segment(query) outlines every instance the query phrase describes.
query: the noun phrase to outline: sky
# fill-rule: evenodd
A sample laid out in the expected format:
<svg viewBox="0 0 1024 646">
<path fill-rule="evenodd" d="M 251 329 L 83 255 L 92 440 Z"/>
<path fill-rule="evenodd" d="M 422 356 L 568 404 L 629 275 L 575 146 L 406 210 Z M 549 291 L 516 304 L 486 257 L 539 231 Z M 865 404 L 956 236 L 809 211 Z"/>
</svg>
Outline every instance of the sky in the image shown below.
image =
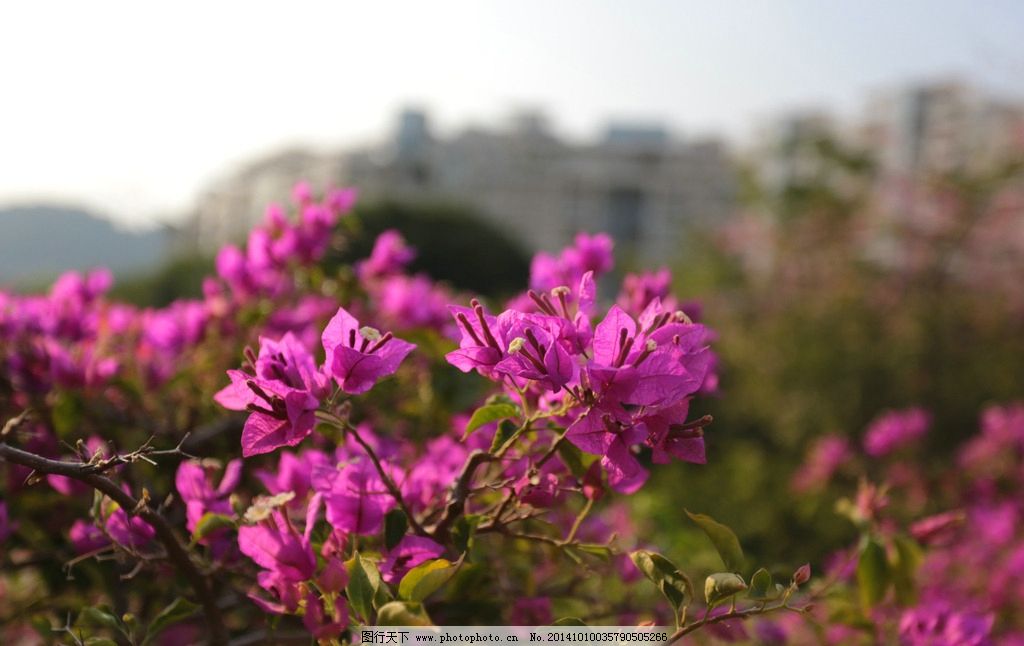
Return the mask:
<svg viewBox="0 0 1024 646">
<path fill-rule="evenodd" d="M 171 3 L 33 0 L 0 5 L 0 203 L 47 200 L 86 205 L 133 227 L 179 218 L 202 189 L 247 159 L 293 144 L 325 149 L 371 142 L 384 136 L 402 105 L 423 106 L 441 130 L 498 122 L 516 108 L 541 108 L 566 138 L 596 137 L 609 120 L 662 121 L 679 137 L 717 135 L 741 142 L 755 123 L 790 110 L 823 108 L 842 114 L 855 114 L 869 90 L 955 76 L 994 92 L 1020 95 L 1024 89 L 1024 3 L 1016 0 L 959 1 L 805 0 L 736 1 L 568 0 L 357 2 L 181 0 Z"/>
</svg>

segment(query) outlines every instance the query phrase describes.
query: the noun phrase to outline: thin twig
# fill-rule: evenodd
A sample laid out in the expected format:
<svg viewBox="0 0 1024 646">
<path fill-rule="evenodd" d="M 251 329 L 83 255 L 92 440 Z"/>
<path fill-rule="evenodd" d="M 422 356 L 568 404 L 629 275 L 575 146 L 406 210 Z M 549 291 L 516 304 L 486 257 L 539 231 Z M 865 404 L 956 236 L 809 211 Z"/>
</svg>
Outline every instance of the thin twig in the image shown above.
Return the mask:
<svg viewBox="0 0 1024 646">
<path fill-rule="evenodd" d="M 701 620 L 681 627 L 669 637 L 665 644 L 671 644 L 688 634 L 708 625 L 735 619 L 742 619 L 778 610 L 787 610 L 803 614 L 807 612 L 807 608 L 797 608 L 784 603 L 771 607 L 757 606 L 741 610 L 734 609 L 719 615 L 709 617 L 710 607 L 705 613 Z"/>
<path fill-rule="evenodd" d="M 116 483 L 105 476 L 95 473 L 95 465 L 52 460 L 11 446 L 0 441 L 0 456 L 3 460 L 30 468 L 37 472 L 65 476 L 84 482 L 114 501 L 130 516 L 138 516 L 152 526 L 158 538 L 165 548 L 169 559 L 178 567 L 189 581 L 204 609 L 210 634 L 210 644 L 227 644 L 227 635 L 209 583 L 199 570 L 167 521 L 147 504 L 138 500 L 121 489 Z"/>
<path fill-rule="evenodd" d="M 472 480 L 476 470 L 480 464 L 496 459 L 487 453 L 480 450 L 474 450 L 469 455 L 452 489 L 446 506 L 444 515 L 435 527 L 433 532 L 436 539 L 445 542 L 449 536 L 450 530 L 455 521 L 464 513 L 466 501 L 470 493 Z"/>
<path fill-rule="evenodd" d="M 408 519 L 410 527 L 418 534 L 426 537 L 430 535 L 416 519 L 405 501 L 400 489 L 387 472 L 373 449 L 361 436 L 355 427 L 343 419 L 325 411 L 318 411 L 318 418 L 351 435 L 362 448 L 374 465 L 377 471 L 389 493 L 395 500 Z"/>
<path fill-rule="evenodd" d="M 575 520 L 569 532 L 563 542 L 563 544 L 567 544 L 572 543 L 582 523 L 593 507 L 594 501 L 592 498 L 588 498 L 585 505 Z"/>
</svg>

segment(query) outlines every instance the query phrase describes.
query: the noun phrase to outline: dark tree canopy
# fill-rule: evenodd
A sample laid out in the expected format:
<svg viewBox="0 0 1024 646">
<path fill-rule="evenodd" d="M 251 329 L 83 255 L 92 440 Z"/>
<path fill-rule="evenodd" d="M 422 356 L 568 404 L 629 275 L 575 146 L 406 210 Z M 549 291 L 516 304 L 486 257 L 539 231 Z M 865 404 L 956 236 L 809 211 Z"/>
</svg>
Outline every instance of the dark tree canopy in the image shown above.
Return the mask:
<svg viewBox="0 0 1024 646">
<path fill-rule="evenodd" d="M 435 279 L 445 281 L 456 287 L 486 295 L 504 295 L 519 290 L 526 282 L 529 269 L 529 255 L 518 243 L 470 209 L 450 204 L 418 204 L 385 201 L 356 207 L 360 229 L 345 252 L 328 258 L 327 263 L 346 263 L 368 257 L 377 236 L 387 229 L 397 229 L 418 253 L 410 268 L 414 272 L 423 272 Z"/>
</svg>

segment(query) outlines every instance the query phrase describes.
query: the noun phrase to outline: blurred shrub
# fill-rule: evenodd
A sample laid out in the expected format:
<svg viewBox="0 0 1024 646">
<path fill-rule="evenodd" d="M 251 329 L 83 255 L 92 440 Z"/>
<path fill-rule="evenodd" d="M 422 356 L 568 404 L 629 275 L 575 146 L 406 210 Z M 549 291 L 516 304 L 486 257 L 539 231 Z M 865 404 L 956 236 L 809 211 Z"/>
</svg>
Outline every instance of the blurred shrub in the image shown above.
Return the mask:
<svg viewBox="0 0 1024 646">
<path fill-rule="evenodd" d="M 651 514 L 670 535 L 683 523 L 679 507 L 712 497 L 723 504 L 718 515 L 737 530 L 754 553 L 781 558 L 797 543 L 821 556 L 850 537 L 851 528 L 833 512 L 830 494 L 795 501 L 790 490 L 790 476 L 814 437 L 837 431 L 859 443 L 862 430 L 880 410 L 918 405 L 935 412 L 935 429 L 918 459 L 934 472 L 950 468 L 949 453 L 975 429 L 976 411 L 988 403 L 1020 398 L 1024 359 L 1024 178 L 1019 165 L 1008 165 L 983 174 L 959 173 L 913 180 L 881 176 L 871 161 L 832 142 L 817 142 L 815 172 L 770 190 L 749 175 L 746 211 L 719 231 L 696 240 L 687 254 L 678 293 L 699 297 L 705 308 L 705 321 L 721 333 L 722 399 L 706 406 L 716 419 L 708 434 L 709 458 L 716 470 L 693 468 L 663 473 L 658 489 L 647 492 Z M 729 482 L 720 481 L 723 473 L 734 474 Z"/>
<path fill-rule="evenodd" d="M 213 258 L 197 254 L 189 254 L 174 258 L 150 273 L 127 278 L 118 278 L 111 293 L 114 298 L 142 307 L 163 307 L 178 299 L 187 298 L 198 298 L 202 296 L 202 282 L 204 277 L 214 273 L 214 263 Z"/>
<path fill-rule="evenodd" d="M 336 266 L 368 257 L 378 234 L 389 229 L 397 229 L 417 254 L 410 267 L 412 272 L 423 272 L 436 280 L 448 282 L 454 287 L 489 296 L 513 294 L 526 282 L 529 271 L 529 255 L 518 243 L 470 209 L 454 205 L 438 203 L 415 204 L 390 201 L 357 205 L 358 225 L 350 244 L 342 253 L 329 256 L 327 260 L 329 271 Z M 356 219 L 342 221 L 343 225 Z"/>
<path fill-rule="evenodd" d="M 409 269 L 449 283 L 455 287 L 488 296 L 498 296 L 512 294 L 526 282 L 529 270 L 529 256 L 519 244 L 469 209 L 448 204 L 413 204 L 388 201 L 356 206 L 354 217 L 342 220 L 340 226 L 349 228 L 346 248 L 329 253 L 324 261 L 325 269 L 331 274 L 342 266 L 368 257 L 378 234 L 389 229 L 397 229 L 418 253 Z M 177 299 L 202 297 L 202 278 L 215 273 L 213 258 L 196 254 L 178 256 L 150 274 L 117 280 L 112 297 L 140 306 L 163 307 Z"/>
</svg>

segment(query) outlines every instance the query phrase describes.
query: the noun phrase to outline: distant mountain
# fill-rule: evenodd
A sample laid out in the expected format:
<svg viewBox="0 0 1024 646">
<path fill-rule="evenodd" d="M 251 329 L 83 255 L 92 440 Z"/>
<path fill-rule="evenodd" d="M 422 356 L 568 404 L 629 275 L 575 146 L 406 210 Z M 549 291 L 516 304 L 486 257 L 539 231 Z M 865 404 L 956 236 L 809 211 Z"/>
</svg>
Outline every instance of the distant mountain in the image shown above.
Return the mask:
<svg viewBox="0 0 1024 646">
<path fill-rule="evenodd" d="M 170 236 L 166 231 L 134 232 L 119 229 L 108 220 L 82 209 L 51 205 L 27 205 L 0 208 L 0 286 L 39 286 L 68 269 L 87 269 L 103 265 L 120 274 L 148 270 L 158 265 L 166 258 Z"/>
</svg>

